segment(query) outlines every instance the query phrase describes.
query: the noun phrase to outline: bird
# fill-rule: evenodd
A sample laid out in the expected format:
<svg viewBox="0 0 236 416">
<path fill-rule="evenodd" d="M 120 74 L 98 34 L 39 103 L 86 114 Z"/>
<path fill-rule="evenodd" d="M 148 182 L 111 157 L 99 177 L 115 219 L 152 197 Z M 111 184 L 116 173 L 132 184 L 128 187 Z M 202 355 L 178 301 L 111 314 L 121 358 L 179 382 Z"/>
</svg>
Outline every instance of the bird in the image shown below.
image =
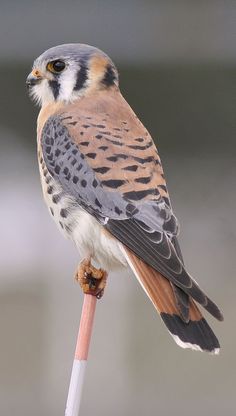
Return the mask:
<svg viewBox="0 0 236 416">
<path fill-rule="evenodd" d="M 110 57 L 98 48 L 84 44 L 74 43 L 55 46 L 42 53 L 35 61 L 26 82 L 30 96 L 40 107 L 37 123 L 37 149 L 41 181 L 44 198 L 51 214 L 62 233 L 74 242 L 83 260 L 79 266 L 77 276 L 85 293 L 101 297 L 105 286 L 106 272 L 126 267 L 133 272 L 157 311 L 169 332 L 180 347 L 217 354 L 220 349 L 219 341 L 200 310 L 199 305 L 219 321 L 223 321 L 223 315 L 217 306 L 204 292 L 186 269 L 178 240 L 179 230 L 179 223 L 173 211 L 159 154 L 152 137 L 124 98 L 120 91 L 118 70 Z M 92 262 L 103 267 L 95 267 Z"/>
</svg>

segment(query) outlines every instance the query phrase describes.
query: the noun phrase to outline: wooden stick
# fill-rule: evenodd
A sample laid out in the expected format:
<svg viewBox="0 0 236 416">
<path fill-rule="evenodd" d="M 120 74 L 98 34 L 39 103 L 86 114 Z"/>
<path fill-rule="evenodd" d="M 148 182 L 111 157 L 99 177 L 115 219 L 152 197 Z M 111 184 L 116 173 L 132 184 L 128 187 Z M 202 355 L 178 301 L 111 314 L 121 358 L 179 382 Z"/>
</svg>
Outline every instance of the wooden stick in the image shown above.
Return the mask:
<svg viewBox="0 0 236 416">
<path fill-rule="evenodd" d="M 82 391 L 88 355 L 89 348 L 91 337 L 96 305 L 97 298 L 93 295 L 85 294 L 84 299 L 82 310 L 79 330 L 74 358 L 69 389 L 66 407 L 65 416 L 78 416 L 81 400 Z"/>
</svg>

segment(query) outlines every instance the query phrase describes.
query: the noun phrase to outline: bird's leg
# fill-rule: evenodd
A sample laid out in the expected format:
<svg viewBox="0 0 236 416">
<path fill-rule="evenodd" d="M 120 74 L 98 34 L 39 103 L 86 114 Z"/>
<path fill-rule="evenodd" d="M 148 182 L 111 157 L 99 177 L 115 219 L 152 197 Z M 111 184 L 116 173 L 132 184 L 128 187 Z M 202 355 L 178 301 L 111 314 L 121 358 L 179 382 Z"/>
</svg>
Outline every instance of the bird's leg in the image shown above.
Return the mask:
<svg viewBox="0 0 236 416">
<path fill-rule="evenodd" d="M 97 297 L 99 299 L 101 298 L 104 292 L 104 289 L 106 285 L 107 276 L 107 272 L 104 270 L 95 268 L 91 263 L 90 257 L 89 259 L 84 259 L 80 264 L 76 272 L 75 279 L 79 282 L 82 289 L 85 294 L 90 294 Z"/>
</svg>

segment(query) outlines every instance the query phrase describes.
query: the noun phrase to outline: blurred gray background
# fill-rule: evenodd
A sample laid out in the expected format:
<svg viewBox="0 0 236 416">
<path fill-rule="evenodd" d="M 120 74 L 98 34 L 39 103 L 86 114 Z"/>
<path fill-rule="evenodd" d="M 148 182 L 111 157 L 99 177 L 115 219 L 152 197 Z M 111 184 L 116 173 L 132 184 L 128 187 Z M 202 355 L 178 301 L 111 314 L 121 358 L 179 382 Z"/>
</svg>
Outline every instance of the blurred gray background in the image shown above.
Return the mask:
<svg viewBox="0 0 236 416">
<path fill-rule="evenodd" d="M 235 354 L 236 224 L 235 219 L 236 185 L 235 103 L 232 96 L 235 89 L 236 70 L 235 38 L 236 4 L 234 0 L 180 0 L 58 1 L 0 0 L 1 95 L 0 130 L 1 151 L 0 156 L 1 210 L 0 291 L 0 416 L 63 416 L 82 302 L 82 294 L 73 277 L 79 258 L 74 247 L 61 236 L 48 214 L 42 199 L 37 165 L 35 125 L 38 111 L 26 96 L 25 79 L 31 67 L 33 59 L 46 49 L 59 43 L 80 42 L 95 45 L 107 52 L 119 67 L 121 88 L 125 96 L 158 143 L 175 211 L 182 226 L 181 243 L 186 263 L 192 274 L 223 310 L 226 322 L 219 323 L 208 317 L 222 345 L 221 355 L 217 357 L 181 349 L 175 345 L 131 272 L 124 274 L 110 275 L 104 298 L 98 304 L 81 411 L 81 415 L 113 415 L 162 416 L 235 415 L 235 395 L 236 375 Z"/>
</svg>

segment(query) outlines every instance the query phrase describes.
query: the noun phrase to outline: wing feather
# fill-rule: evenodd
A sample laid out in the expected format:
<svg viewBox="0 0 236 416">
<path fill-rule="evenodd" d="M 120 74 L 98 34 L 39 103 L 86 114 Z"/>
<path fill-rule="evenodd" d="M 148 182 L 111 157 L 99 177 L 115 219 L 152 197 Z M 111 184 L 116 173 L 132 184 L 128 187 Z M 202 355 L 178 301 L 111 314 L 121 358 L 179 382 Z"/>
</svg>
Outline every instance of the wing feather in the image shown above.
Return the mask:
<svg viewBox="0 0 236 416">
<path fill-rule="evenodd" d="M 189 318 L 187 322 L 180 318 L 179 311 L 171 283 L 158 272 L 136 257 L 130 250 L 123 246 L 121 248 L 135 275 L 160 315 L 164 323 L 178 345 L 184 348 L 190 348 L 195 350 L 206 351 L 216 354 L 219 352 L 220 345 L 215 335 L 203 317 L 197 306 L 191 298 L 189 304 Z"/>
<path fill-rule="evenodd" d="M 177 304 L 182 311 L 183 320 L 188 320 L 188 296 L 192 297 L 219 320 L 223 319 L 221 313 L 217 307 L 204 293 L 186 271 L 182 259 L 182 255 L 177 241 L 178 223 L 172 211 L 159 156 L 150 136 L 121 96 L 114 95 L 106 101 L 96 100 L 96 108 L 91 100 L 87 105 L 85 100 L 81 100 L 82 104 L 68 106 L 67 112 L 57 114 L 49 118 L 42 130 L 41 141 L 44 160 L 51 175 L 58 181 L 65 192 L 74 198 L 75 202 L 96 218 L 115 237 L 147 264 L 167 278 L 174 285 Z M 120 114 L 116 112 L 117 106 L 117 100 L 123 100 L 119 108 L 123 109 Z M 140 182 L 139 178 L 147 178 Z M 142 141 L 142 149 L 139 148 Z"/>
</svg>

